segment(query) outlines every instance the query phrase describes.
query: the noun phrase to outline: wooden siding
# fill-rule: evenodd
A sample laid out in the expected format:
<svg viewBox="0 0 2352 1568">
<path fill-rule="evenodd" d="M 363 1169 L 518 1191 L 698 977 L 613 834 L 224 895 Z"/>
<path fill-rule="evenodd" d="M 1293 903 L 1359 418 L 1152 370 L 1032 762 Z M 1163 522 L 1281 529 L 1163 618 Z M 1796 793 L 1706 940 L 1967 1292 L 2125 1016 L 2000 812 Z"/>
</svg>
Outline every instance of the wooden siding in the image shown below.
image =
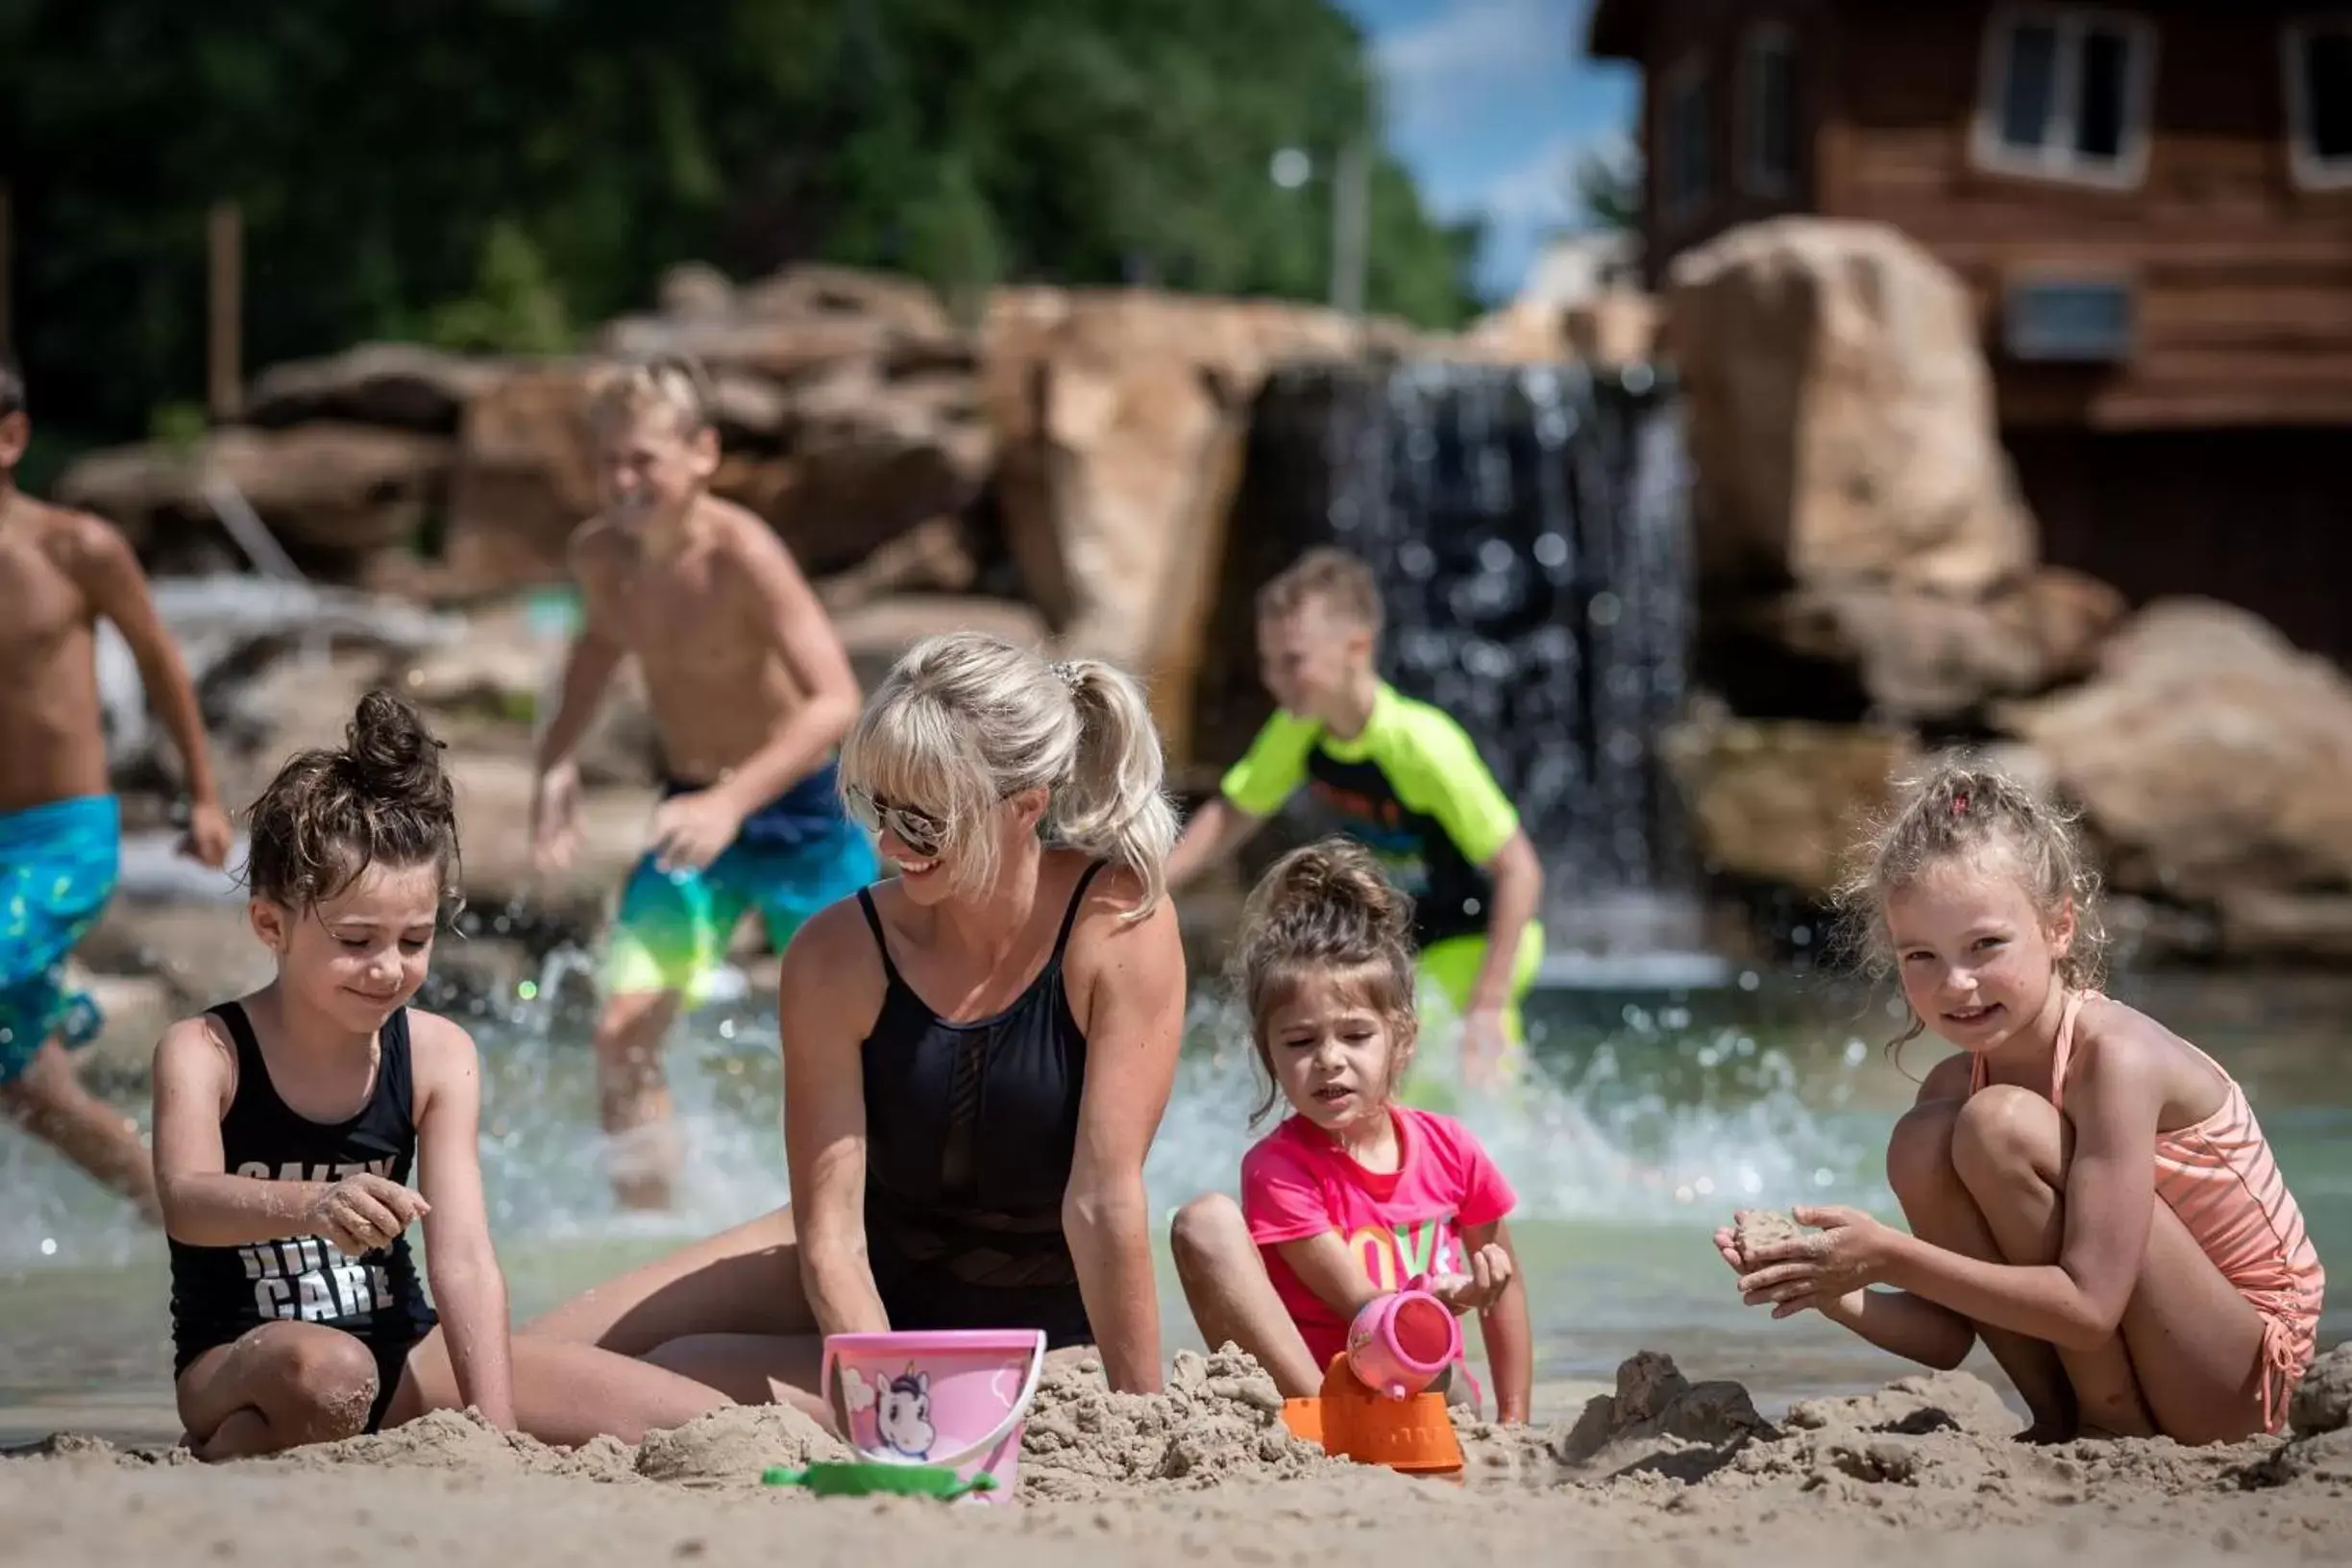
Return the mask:
<svg viewBox="0 0 2352 1568">
<path fill-rule="evenodd" d="M 2261 615 L 2302 648 L 2352 667 L 2352 619 L 2345 602 L 2352 573 L 2352 466 L 2343 459 L 2349 436 L 2343 429 L 2308 428 L 2102 432 L 2040 429 L 2005 432 L 2020 484 L 2040 524 L 2045 559 L 2082 570 L 2116 585 L 2135 606 L 2163 596 L 2196 595 L 2234 603 Z"/>
<path fill-rule="evenodd" d="M 2300 189 L 2291 178 L 2281 41 L 2286 22 L 2332 11 L 2310 0 L 2150 0 L 2107 9 L 2147 19 L 2156 34 L 2149 154 L 2139 183 L 2120 189 L 1984 170 L 1971 152 L 1991 0 L 1840 0 L 1826 7 L 1791 3 L 1766 9 L 1800 20 L 1802 94 L 1819 119 L 1810 180 L 1794 208 L 1895 224 L 1960 271 L 1979 299 L 2005 422 L 2017 427 L 2170 428 L 2352 424 L 2352 189 Z M 2114 368 L 2054 367 L 2010 361 L 1998 350 L 1999 300 L 2011 280 L 2054 272 L 2125 278 L 2135 290 L 2135 346 L 2129 361 Z M 1698 54 L 1728 65 L 1746 9 L 1722 0 L 1676 0 L 1654 8 L 1644 41 L 1653 85 L 1678 60 Z M 1650 225 L 1650 271 L 1660 278 L 1677 252 L 1765 212 L 1733 199 L 1683 220 Z M 1715 117 L 1720 140 L 1727 135 L 1728 96 Z M 1644 117 L 1655 136 L 1657 104 Z"/>
</svg>

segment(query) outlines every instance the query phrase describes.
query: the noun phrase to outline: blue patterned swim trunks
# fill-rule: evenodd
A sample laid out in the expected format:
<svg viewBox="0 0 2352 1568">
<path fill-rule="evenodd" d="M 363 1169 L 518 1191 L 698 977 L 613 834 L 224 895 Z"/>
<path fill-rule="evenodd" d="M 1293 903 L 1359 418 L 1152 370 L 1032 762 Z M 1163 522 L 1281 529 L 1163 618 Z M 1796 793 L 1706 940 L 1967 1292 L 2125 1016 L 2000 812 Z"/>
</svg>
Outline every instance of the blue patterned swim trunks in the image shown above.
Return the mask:
<svg viewBox="0 0 2352 1568">
<path fill-rule="evenodd" d="M 93 1000 L 65 987 L 65 961 L 103 912 L 115 888 L 119 868 L 120 823 L 118 804 L 110 795 L 69 798 L 0 815 L 0 1086 L 23 1075 L 46 1040 L 58 1035 L 68 1047 L 89 1043 L 103 1021 Z"/>
</svg>

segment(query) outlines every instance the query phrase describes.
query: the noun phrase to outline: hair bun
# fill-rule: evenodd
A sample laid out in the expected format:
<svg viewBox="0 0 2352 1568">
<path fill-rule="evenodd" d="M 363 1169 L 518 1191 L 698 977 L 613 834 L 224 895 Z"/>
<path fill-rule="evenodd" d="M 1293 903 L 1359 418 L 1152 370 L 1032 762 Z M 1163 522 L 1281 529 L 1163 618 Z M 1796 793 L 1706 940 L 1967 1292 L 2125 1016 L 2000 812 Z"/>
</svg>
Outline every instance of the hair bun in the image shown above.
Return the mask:
<svg viewBox="0 0 2352 1568">
<path fill-rule="evenodd" d="M 444 745 L 432 736 L 415 707 L 394 693 L 379 688 L 364 695 L 347 727 L 345 753 L 356 785 L 375 797 L 428 804 L 438 804 L 451 793 L 439 757 Z"/>
<path fill-rule="evenodd" d="M 1371 852 L 1353 839 L 1330 837 L 1287 854 L 1270 870 L 1263 890 L 1265 917 L 1276 919 L 1298 914 L 1340 919 L 1360 928 L 1368 941 L 1405 940 L 1411 926 L 1411 900 L 1389 880 Z"/>
</svg>

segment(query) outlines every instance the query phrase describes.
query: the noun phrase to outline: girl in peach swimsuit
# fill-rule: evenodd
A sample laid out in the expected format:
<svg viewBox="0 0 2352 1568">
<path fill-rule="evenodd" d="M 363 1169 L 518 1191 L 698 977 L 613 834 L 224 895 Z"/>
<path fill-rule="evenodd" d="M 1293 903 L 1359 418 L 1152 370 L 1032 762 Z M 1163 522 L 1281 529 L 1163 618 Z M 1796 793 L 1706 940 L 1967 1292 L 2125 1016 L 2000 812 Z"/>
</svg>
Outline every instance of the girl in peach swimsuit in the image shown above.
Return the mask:
<svg viewBox="0 0 2352 1568">
<path fill-rule="evenodd" d="M 1744 1250 L 1729 1226 L 1715 1238 L 1750 1304 L 1772 1305 L 1776 1318 L 1812 1308 L 1882 1348 L 1932 1366 L 1955 1367 L 1979 1337 L 2016 1384 L 2034 1420 L 2027 1436 L 2164 1434 L 2185 1443 L 2231 1440 L 2282 1426 L 2290 1393 L 2313 1358 L 2325 1277 L 2301 1215 L 2241 1088 L 2217 1062 L 2148 1017 L 2097 993 L 2096 883 L 2066 819 L 2031 792 L 1997 772 L 1954 762 L 1909 785 L 1851 891 L 1873 948 L 1895 968 L 1916 1021 L 1961 1050 L 1932 1068 L 1891 1139 L 1886 1165 L 1910 1234 L 1846 1208 L 1798 1209 L 1795 1218 L 1818 1232 Z"/>
<path fill-rule="evenodd" d="M 2291 1391 L 2315 1355 L 2315 1338 L 2325 1275 L 2302 1216 L 2242 1089 L 2224 1067 L 2185 1041 L 2183 1045 L 2213 1071 L 2222 1090 L 2221 1103 L 2203 1118 L 2176 1130 L 2159 1132 L 2154 1144 L 2155 1190 L 2218 1271 L 2263 1318 L 2262 1420 L 2265 1430 L 2275 1430 Z M 2106 1000 L 2095 992 L 2067 992 L 2054 1050 L 2049 1104 L 2061 1115 L 2077 1024 L 2085 1000 Z M 1987 1086 L 1988 1057 L 1974 1054 L 1972 1061 L 1971 1095 Z"/>
</svg>

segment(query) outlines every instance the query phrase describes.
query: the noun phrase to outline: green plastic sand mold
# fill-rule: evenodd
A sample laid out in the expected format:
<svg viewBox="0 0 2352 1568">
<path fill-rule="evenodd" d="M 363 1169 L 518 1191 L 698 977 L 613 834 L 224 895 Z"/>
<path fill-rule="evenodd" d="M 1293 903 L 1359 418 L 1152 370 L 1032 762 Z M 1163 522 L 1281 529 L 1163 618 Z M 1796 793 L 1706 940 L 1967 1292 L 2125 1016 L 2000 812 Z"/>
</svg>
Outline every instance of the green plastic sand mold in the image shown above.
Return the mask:
<svg viewBox="0 0 2352 1568">
<path fill-rule="evenodd" d="M 964 1482 L 954 1470 L 940 1466 L 850 1461 L 812 1463 L 804 1469 L 772 1467 L 763 1472 L 763 1485 L 797 1486 L 819 1496 L 907 1495 L 931 1497 L 952 1502 L 973 1493 L 993 1490 L 997 1482 L 984 1472 Z"/>
</svg>

